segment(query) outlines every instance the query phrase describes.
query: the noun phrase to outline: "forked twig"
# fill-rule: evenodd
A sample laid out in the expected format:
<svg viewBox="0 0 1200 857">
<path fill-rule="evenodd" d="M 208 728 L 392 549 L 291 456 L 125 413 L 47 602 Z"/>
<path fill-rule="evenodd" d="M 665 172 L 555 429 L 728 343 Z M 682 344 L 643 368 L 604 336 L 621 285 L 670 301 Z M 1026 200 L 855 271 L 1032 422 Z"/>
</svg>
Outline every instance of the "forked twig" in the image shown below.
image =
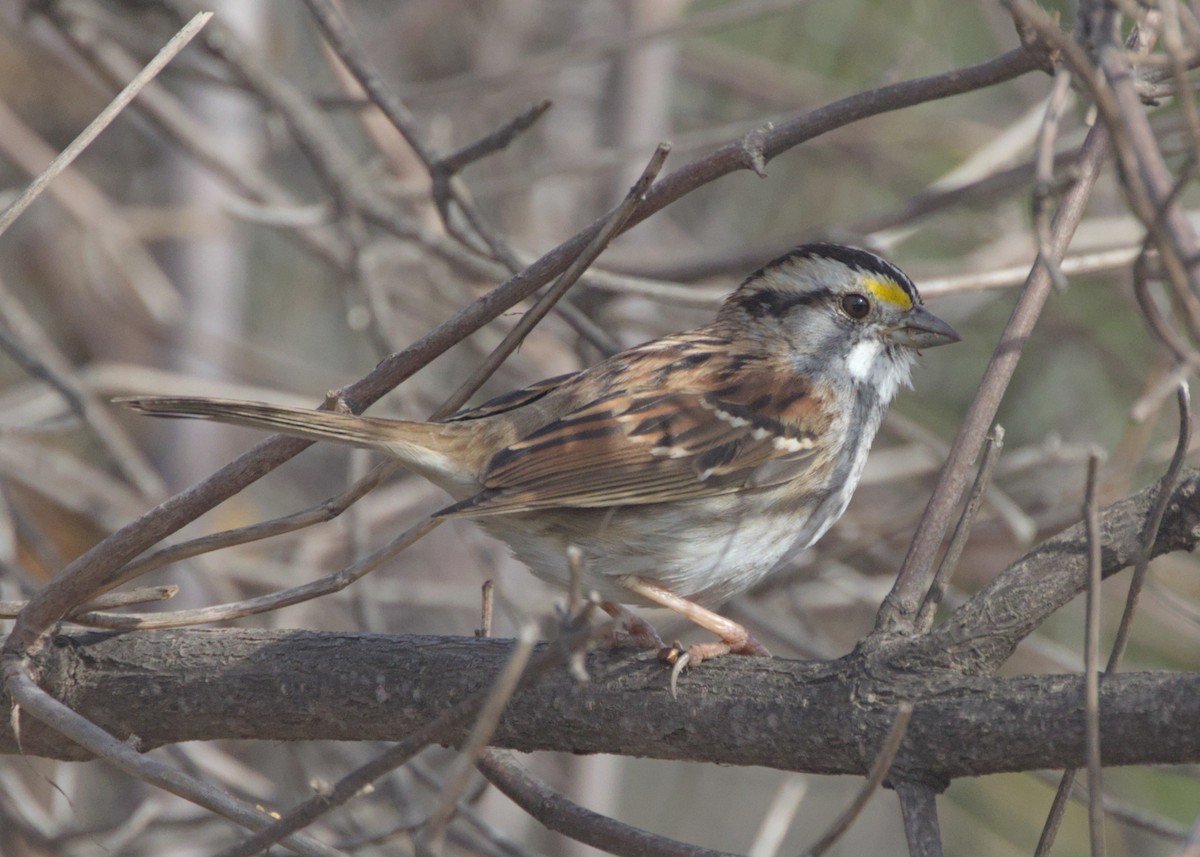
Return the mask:
<svg viewBox="0 0 1200 857">
<path fill-rule="evenodd" d="M 962 514 L 953 532 L 948 546 L 919 611 L 915 627 L 916 633 L 926 633 L 932 626 L 938 609 L 944 597 L 951 577 L 969 538 L 974 521 L 986 493 L 995 463 L 1003 447 L 1004 429 L 998 423 L 986 440 L 979 469 Z"/>
</svg>

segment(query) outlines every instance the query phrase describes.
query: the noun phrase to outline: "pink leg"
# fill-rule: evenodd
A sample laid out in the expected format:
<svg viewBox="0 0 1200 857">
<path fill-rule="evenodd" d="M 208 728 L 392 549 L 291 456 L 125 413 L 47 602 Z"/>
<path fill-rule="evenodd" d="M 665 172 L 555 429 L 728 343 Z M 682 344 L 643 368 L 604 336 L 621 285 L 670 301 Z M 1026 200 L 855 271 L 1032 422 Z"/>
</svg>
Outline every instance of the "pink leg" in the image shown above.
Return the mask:
<svg viewBox="0 0 1200 857">
<path fill-rule="evenodd" d="M 719 642 L 694 644 L 683 653 L 678 644 L 660 652 L 660 658 L 672 664 L 671 691 L 675 695 L 677 678 L 684 668 L 697 665 L 703 661 L 728 654 L 770 657 L 769 651 L 754 639 L 743 626 L 696 603 L 673 593 L 662 587 L 636 576 L 628 576 L 620 579 L 621 584 L 632 591 L 662 606 L 670 609 L 717 635 L 721 638 Z"/>
</svg>

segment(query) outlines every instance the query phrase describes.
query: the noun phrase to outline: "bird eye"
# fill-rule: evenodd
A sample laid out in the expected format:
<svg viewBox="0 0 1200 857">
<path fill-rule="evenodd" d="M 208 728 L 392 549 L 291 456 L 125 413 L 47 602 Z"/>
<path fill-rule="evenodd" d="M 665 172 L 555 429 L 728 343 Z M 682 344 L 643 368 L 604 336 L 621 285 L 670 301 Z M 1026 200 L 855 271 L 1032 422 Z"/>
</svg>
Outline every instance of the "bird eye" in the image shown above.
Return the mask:
<svg viewBox="0 0 1200 857">
<path fill-rule="evenodd" d="M 852 293 L 844 296 L 841 301 L 841 306 L 844 312 L 852 318 L 858 320 L 865 318 L 868 314 L 870 310 L 870 302 L 864 295 L 856 293 Z"/>
</svg>

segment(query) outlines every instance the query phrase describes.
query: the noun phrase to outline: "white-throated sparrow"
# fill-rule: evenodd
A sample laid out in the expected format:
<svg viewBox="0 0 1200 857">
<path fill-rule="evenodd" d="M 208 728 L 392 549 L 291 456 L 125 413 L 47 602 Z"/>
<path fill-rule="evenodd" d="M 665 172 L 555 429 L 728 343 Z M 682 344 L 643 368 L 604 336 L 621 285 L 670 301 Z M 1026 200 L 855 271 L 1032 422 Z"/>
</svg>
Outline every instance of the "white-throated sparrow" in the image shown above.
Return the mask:
<svg viewBox="0 0 1200 857">
<path fill-rule="evenodd" d="M 808 244 L 772 262 L 747 278 L 708 325 L 636 346 L 582 371 L 549 379 L 434 423 L 389 420 L 222 399 L 147 396 L 120 400 L 139 411 L 159 416 L 201 417 L 382 450 L 447 491 L 456 502 L 435 514 L 472 519 L 503 541 L 541 578 L 563 586 L 569 579 L 567 548 L 581 549 L 587 586 L 598 591 L 609 613 L 629 617 L 619 604 L 649 602 L 673 609 L 720 636 L 721 641 L 691 646 L 676 668 L 724 653 L 767 654 L 743 627 L 706 609 L 760 581 L 794 543 L 811 546 L 843 514 L 853 492 L 888 402 L 908 380 L 915 351 L 958 341 L 958 333 L 922 306 L 916 287 L 902 271 L 870 252 L 833 244 Z M 660 644 L 648 625 L 635 623 L 631 631 Z"/>
</svg>

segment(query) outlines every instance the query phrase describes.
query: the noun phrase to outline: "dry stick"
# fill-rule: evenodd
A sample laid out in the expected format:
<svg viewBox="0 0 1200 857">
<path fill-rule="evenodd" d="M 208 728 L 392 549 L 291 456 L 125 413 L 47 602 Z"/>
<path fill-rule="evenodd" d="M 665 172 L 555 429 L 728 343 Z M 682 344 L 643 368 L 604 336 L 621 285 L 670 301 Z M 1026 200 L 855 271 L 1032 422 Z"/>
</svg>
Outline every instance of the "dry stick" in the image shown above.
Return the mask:
<svg viewBox="0 0 1200 857">
<path fill-rule="evenodd" d="M 1124 653 L 1131 629 L 1132 621 L 1146 578 L 1154 544 L 1167 506 L 1185 462 L 1191 444 L 1191 420 L 1189 387 L 1185 382 L 1179 384 L 1177 390 L 1177 401 L 1179 420 L 1177 443 L 1170 464 L 1160 481 L 1154 505 L 1147 518 L 1139 553 L 1132 575 L 1124 609 L 1115 637 L 1105 673 L 1115 672 Z"/>
<path fill-rule="evenodd" d="M 505 149 L 522 133 L 529 129 L 553 105 L 549 99 L 543 99 L 499 128 L 452 153 L 439 158 L 435 165 L 437 171 L 449 175 L 459 172 L 469 165 Z"/>
<path fill-rule="evenodd" d="M 1187 384 L 1180 384 L 1177 395 L 1180 418 L 1178 438 L 1172 459 L 1158 485 L 1154 501 L 1147 516 L 1140 540 L 1137 557 L 1122 616 L 1105 671 L 1106 675 L 1115 673 L 1126 646 L 1135 610 L 1139 600 L 1162 519 L 1176 485 L 1190 446 L 1191 428 L 1190 401 Z M 1062 820 L 1075 782 L 1076 769 L 1071 768 L 1064 771 L 1043 827 L 1034 857 L 1048 857 Z"/>
<path fill-rule="evenodd" d="M 876 632 L 910 632 L 919 610 L 920 601 L 933 574 L 933 561 L 965 486 L 968 472 L 978 454 L 1026 343 L 1049 295 L 1052 281 L 1045 265 L 1035 265 L 1030 273 L 988 365 L 919 523 L 895 584 L 882 604 L 876 620 Z M 1104 126 L 1098 124 L 1089 131 L 1081 152 L 1078 181 L 1065 193 L 1052 221 L 1050 259 L 1061 260 L 1078 224 L 1109 150 L 1108 133 Z"/>
<path fill-rule="evenodd" d="M 166 600 L 174 597 L 180 589 L 175 584 L 151 587 L 144 587 L 117 593 L 108 593 L 77 608 L 77 612 L 82 613 L 93 611 Z M 17 615 L 27 602 L 23 601 L 0 601 L 0 618 L 11 618 Z"/>
<path fill-rule="evenodd" d="M 912 703 L 905 701 L 898 704 L 896 717 L 860 790 L 850 805 L 815 843 L 803 853 L 803 857 L 820 857 L 841 838 L 857 818 L 884 781 L 904 739 L 913 710 Z"/>
<path fill-rule="evenodd" d="M 432 180 L 432 193 L 446 231 L 467 246 L 473 246 L 472 236 L 463 233 L 455 222 L 449 204 L 454 204 L 474 231 L 474 237 L 486 247 L 492 257 L 502 260 L 515 272 L 520 266 L 511 250 L 471 201 L 460 179 L 452 173 L 438 170 L 439 159 L 418 130 L 416 118 L 384 82 L 378 70 L 369 60 L 341 12 L 330 0 L 304 0 L 316 20 L 327 42 L 372 101 L 390 121 L 424 165 Z"/>
<path fill-rule="evenodd" d="M 1088 550 L 1088 581 L 1086 601 L 1085 650 L 1086 749 L 1089 793 L 1088 811 L 1091 857 L 1104 857 L 1105 852 L 1101 773 L 1099 693 L 1099 627 L 1101 615 L 1100 591 L 1101 581 L 1101 540 L 1096 498 L 1097 482 L 1101 453 L 1095 451 L 1089 456 L 1083 513 L 1086 527 Z"/>
<path fill-rule="evenodd" d="M 783 780 L 779 785 L 765 811 L 750 846 L 747 857 L 777 857 L 787 833 L 792 825 L 809 788 L 809 779 L 803 775 L 796 775 Z"/>
<path fill-rule="evenodd" d="M 978 472 L 962 514 L 957 524 L 945 553 L 919 611 L 915 626 L 916 633 L 926 633 L 932 626 L 938 609 L 945 595 L 949 581 L 968 541 L 974 521 L 986 493 L 995 463 L 1003 446 L 1004 429 L 998 423 L 986 440 Z"/>
<path fill-rule="evenodd" d="M 1141 831 L 1176 842 L 1183 842 L 1186 838 L 1187 830 L 1173 821 L 1133 806 L 1127 802 L 1105 795 L 1103 799 L 1104 810 L 1108 818 Z M 1076 783 L 1072 789 L 1071 796 L 1074 801 L 1087 803 L 1087 790 L 1082 784 Z M 1057 786 L 1057 779 L 1051 772 L 1031 771 L 1031 775 L 1048 784 Z"/>
<path fill-rule="evenodd" d="M 48 192 L 63 210 L 96 240 L 97 249 L 123 277 L 133 297 L 122 302 L 127 306 L 132 304 L 158 323 L 167 324 L 180 320 L 184 312 L 182 299 L 168 276 L 115 203 L 80 170 L 68 169 L 47 186 Z M 6 131 L 0 139 L 0 150 L 33 179 L 58 153 L 13 110 L 0 100 L 0 123 Z M 138 104 L 146 98 L 151 85 L 140 92 Z M 127 81 L 140 70 L 136 67 L 122 78 Z"/>
<path fill-rule="evenodd" d="M 492 632 L 494 609 L 494 582 L 491 578 L 482 583 L 481 592 L 481 627 L 475 631 L 475 637 L 487 638 L 492 636 Z"/>
<path fill-rule="evenodd" d="M 1026 25 L 1032 27 L 1075 73 L 1079 82 L 1088 88 L 1100 116 L 1110 132 L 1113 146 L 1121 167 L 1121 183 L 1127 202 L 1144 224 L 1160 254 L 1171 283 L 1193 326 L 1200 327 L 1200 300 L 1192 263 L 1197 257 L 1200 244 L 1177 198 L 1174 182 L 1163 158 L 1135 85 L 1129 60 L 1130 52 L 1118 42 L 1118 14 L 1106 6 L 1092 32 L 1097 43 L 1098 67 L 1093 64 L 1086 51 L 1038 6 L 1029 0 L 1005 0 L 1005 5 Z M 1145 26 L 1135 28 L 1127 45 L 1142 56 L 1152 49 L 1161 15 L 1152 11 L 1145 16 Z"/>
<path fill-rule="evenodd" d="M 1055 74 L 1055 78 L 1043 121 L 1038 134 L 1035 163 L 1035 184 L 1032 200 L 1034 231 L 1038 249 L 1037 264 L 1044 266 L 1054 286 L 1064 292 L 1069 284 L 1059 264 L 1054 260 L 1052 252 L 1050 217 L 1051 201 L 1056 192 L 1053 169 L 1055 141 L 1063 110 L 1071 85 L 1071 73 L 1063 68 L 1058 68 Z"/>
<path fill-rule="evenodd" d="M 1114 24 L 1112 31 L 1098 49 L 1098 65 L 1114 95 L 1121 127 L 1129 136 L 1133 160 L 1123 160 L 1123 184 L 1129 195 L 1139 190 L 1138 183 L 1130 180 L 1135 174 L 1146 194 L 1151 216 L 1146 223 L 1194 333 L 1200 331 L 1200 275 L 1194 266 L 1200 250 L 1200 243 L 1180 199 L 1176 181 L 1167 165 L 1134 82 L 1129 55 L 1120 42 Z M 1146 31 L 1155 31 L 1161 24 L 1161 13 L 1151 11 L 1146 14 Z"/>
<path fill-rule="evenodd" d="M 1150 331 L 1160 343 L 1170 351 L 1178 363 L 1193 372 L 1200 368 L 1200 354 L 1186 337 L 1179 333 L 1163 313 L 1150 289 L 1151 282 L 1161 279 L 1161 272 L 1155 270 L 1150 260 L 1149 248 L 1145 242 L 1133 265 L 1133 279 L 1134 293 L 1143 317 Z"/>
<path fill-rule="evenodd" d="M 519 345 L 532 329 L 555 305 L 623 228 L 644 201 L 646 193 L 662 168 L 671 148 L 668 143 L 660 143 L 642 173 L 622 201 L 608 216 L 599 230 L 557 280 L 521 319 L 471 375 L 447 400 L 437 414 L 443 416 L 458 409 Z"/>
<path fill-rule="evenodd" d="M 143 87 L 159 73 L 193 38 L 213 16 L 213 12 L 200 12 L 195 14 L 137 75 L 133 78 L 109 104 L 45 169 L 0 215 L 0 236 L 20 216 L 54 178 L 71 164 L 80 153 L 96 138 L 137 95 Z"/>
<path fill-rule="evenodd" d="M 155 126 L 183 152 L 231 187 L 231 191 L 265 206 L 289 209 L 303 204 L 289 190 L 254 166 L 232 159 L 208 125 L 191 115 L 181 101 L 160 85 L 153 84 L 145 89 L 133 107 Z M 94 26 L 72 17 L 61 3 L 49 9 L 43 9 L 57 29 L 101 78 L 116 85 L 136 72 L 137 64 L 121 47 L 112 42 L 97 43 Z M 350 263 L 351 247 L 345 237 L 317 227 L 297 227 L 285 231 L 285 235 L 299 240 L 318 257 L 337 270 L 346 270 Z"/>
<path fill-rule="evenodd" d="M 195 538 L 153 551 L 126 566 L 122 579 L 132 579 L 169 564 L 220 549 L 246 544 L 296 531 L 337 518 L 348 508 L 380 484 L 399 467 L 394 459 L 386 459 L 344 491 L 306 509 L 278 518 Z"/>
<path fill-rule="evenodd" d="M 427 517 L 409 528 L 385 545 L 347 567 L 300 585 L 243 600 L 187 610 L 145 614 L 72 614 L 72 622 L 115 630 L 141 630 L 175 628 L 225 621 L 268 612 L 308 601 L 343 590 L 400 553 L 443 523 L 445 518 Z"/>
<path fill-rule="evenodd" d="M 446 231 L 466 247 L 472 247 L 475 242 L 458 228 L 450 208 L 451 202 L 459 209 L 491 257 L 499 261 L 510 275 L 519 272 L 522 266 L 517 254 L 490 224 L 473 201 L 457 173 L 469 163 L 503 149 L 518 135 L 533 125 L 550 106 L 550 101 L 543 101 L 494 132 L 446 158 L 441 157 L 425 142 L 414 117 L 395 94 L 385 85 L 377 69 L 371 63 L 339 10 L 327 0 L 306 0 L 333 51 L 349 73 L 406 141 L 426 168 L 432 183 L 431 193 Z M 619 351 L 617 342 L 572 305 L 565 303 L 558 307 L 558 312 L 574 330 L 603 353 Z"/>
<path fill-rule="evenodd" d="M 463 799 L 460 803 L 457 811 L 460 817 L 474 828 L 489 841 L 497 845 L 500 852 L 507 857 L 540 857 L 537 853 L 510 838 L 481 817 L 481 813 L 474 808 L 472 799 Z M 419 760 L 413 760 L 406 768 L 415 778 L 433 790 L 440 790 L 444 784 L 428 767 Z"/>
<path fill-rule="evenodd" d="M 909 781 L 894 784 L 900 801 L 908 849 L 910 857 L 942 857 L 943 853 L 936 804 L 936 792 L 932 787 L 924 783 Z"/>
<path fill-rule="evenodd" d="M 1200 160 L 1200 115 L 1194 100 L 1194 91 L 1191 81 L 1187 76 L 1186 47 L 1180 21 L 1180 11 L 1178 0 L 1160 0 L 1159 7 L 1163 15 L 1162 37 L 1164 52 L 1169 63 L 1171 78 L 1174 88 L 1175 102 L 1183 117 L 1190 148 L 1190 155 L 1193 161 Z"/>
<path fill-rule="evenodd" d="M 145 756 L 132 744 L 114 740 L 109 733 L 41 690 L 25 672 L 13 670 L 5 677 L 10 691 L 20 706 L 12 711 L 29 713 L 50 727 L 57 730 L 97 756 L 101 756 L 129 775 L 183 798 L 245 827 L 256 828 L 270 820 L 261 809 L 248 802 L 233 798 L 226 791 L 151 757 Z M 296 833 L 282 842 L 297 853 L 314 857 L 349 857 L 345 853 L 325 845 L 308 835 Z"/>
<path fill-rule="evenodd" d="M 737 857 L 731 854 L 683 843 L 636 828 L 578 805 L 559 794 L 520 765 L 510 751 L 488 750 L 479 761 L 476 767 L 496 788 L 548 829 L 620 857 Z"/>
<path fill-rule="evenodd" d="M 480 711 L 470 735 L 455 761 L 437 804 L 415 841 L 417 853 L 421 857 L 441 853 L 446 827 L 455 811 L 460 799 L 470 784 L 474 763 L 486 749 L 500 722 L 503 712 L 516 689 L 533 648 L 536 628 L 527 623 L 519 629 L 513 654 L 496 680 L 491 693 Z"/>
<path fill-rule="evenodd" d="M 251 837 L 219 853 L 216 857 L 251 857 L 275 842 L 284 841 L 283 837 L 301 829 L 331 810 L 343 805 L 360 793 L 363 788 L 406 762 L 427 746 L 440 740 L 466 725 L 486 704 L 493 692 L 493 688 L 487 688 L 466 698 L 389 748 L 383 753 L 343 777 L 327 792 L 316 795 L 298 804 L 280 818 Z M 523 686 L 536 681 L 551 669 L 562 664 L 565 652 L 587 644 L 592 640 L 610 631 L 613 623 L 609 622 L 594 627 L 575 632 L 547 646 L 529 662 L 519 685 Z"/>
</svg>

